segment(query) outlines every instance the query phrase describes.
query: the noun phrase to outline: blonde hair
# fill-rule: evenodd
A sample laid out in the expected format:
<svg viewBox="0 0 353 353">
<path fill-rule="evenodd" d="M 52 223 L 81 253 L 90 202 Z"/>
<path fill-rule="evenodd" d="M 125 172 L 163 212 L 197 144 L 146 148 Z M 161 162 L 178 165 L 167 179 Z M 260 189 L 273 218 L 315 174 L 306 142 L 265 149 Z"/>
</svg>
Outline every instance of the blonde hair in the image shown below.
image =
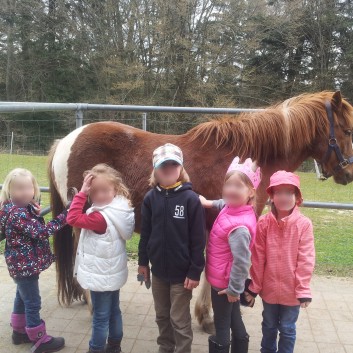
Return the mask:
<svg viewBox="0 0 353 353">
<path fill-rule="evenodd" d="M 254 190 L 254 196 L 249 198 L 247 205 L 254 205 L 255 203 L 256 192 L 254 189 L 254 187 L 250 179 L 243 173 L 239 171 L 235 170 L 234 170 L 227 173 L 224 180 L 224 183 L 228 181 L 230 177 L 231 177 L 236 174 L 238 175 L 240 179 L 250 190 Z"/>
<path fill-rule="evenodd" d="M 2 206 L 3 204 L 11 199 L 10 190 L 11 184 L 13 180 L 19 177 L 29 177 L 31 180 L 33 184 L 34 190 L 34 200 L 39 203 L 40 197 L 40 190 L 37 182 L 35 178 L 31 172 L 29 170 L 21 168 L 16 168 L 14 169 L 8 173 L 4 181 L 0 195 L 0 205 Z"/>
<path fill-rule="evenodd" d="M 181 183 L 190 182 L 190 178 L 184 167 L 182 167 L 179 177 L 177 181 L 178 182 L 183 182 Z M 159 183 L 156 178 L 155 173 L 155 169 L 153 169 L 149 181 L 149 186 L 154 187 L 158 185 Z"/>
<path fill-rule="evenodd" d="M 94 177 L 101 176 L 103 176 L 110 182 L 114 185 L 115 192 L 119 195 L 124 196 L 127 200 L 128 198 L 130 205 L 131 203 L 131 198 L 130 193 L 127 187 L 124 183 L 120 173 L 116 170 L 108 165 L 104 163 L 100 163 L 89 170 L 87 170 L 83 173 L 83 177 L 84 177 L 89 174 L 90 174 Z"/>
</svg>

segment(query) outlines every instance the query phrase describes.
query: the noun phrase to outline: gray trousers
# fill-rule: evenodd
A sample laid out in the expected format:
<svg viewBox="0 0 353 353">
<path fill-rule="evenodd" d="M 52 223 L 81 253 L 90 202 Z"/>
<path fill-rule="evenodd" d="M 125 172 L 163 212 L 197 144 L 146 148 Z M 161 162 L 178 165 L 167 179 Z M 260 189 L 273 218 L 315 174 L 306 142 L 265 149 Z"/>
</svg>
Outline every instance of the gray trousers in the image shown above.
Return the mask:
<svg viewBox="0 0 353 353">
<path fill-rule="evenodd" d="M 156 314 L 156 320 L 159 330 L 159 337 L 156 339 L 159 346 L 159 353 L 191 353 L 191 347 L 193 338 L 193 334 L 191 325 L 190 302 L 192 295 L 192 291 L 185 289 L 183 283 L 173 284 L 163 281 L 152 275 L 152 291 Z"/>
</svg>

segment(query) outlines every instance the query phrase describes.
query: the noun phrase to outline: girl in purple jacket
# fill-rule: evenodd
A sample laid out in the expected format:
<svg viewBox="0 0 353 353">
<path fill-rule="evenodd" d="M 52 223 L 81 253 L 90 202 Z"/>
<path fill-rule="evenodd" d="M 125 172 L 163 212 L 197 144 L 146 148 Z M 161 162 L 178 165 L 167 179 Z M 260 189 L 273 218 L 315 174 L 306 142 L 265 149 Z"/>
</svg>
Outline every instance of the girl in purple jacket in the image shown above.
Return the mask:
<svg viewBox="0 0 353 353">
<path fill-rule="evenodd" d="M 5 250 L 5 257 L 9 273 L 17 285 L 13 311 L 11 315 L 11 325 L 13 329 L 12 339 L 13 344 L 17 344 L 33 342 L 32 353 L 56 352 L 63 348 L 65 343 L 64 339 L 60 337 L 55 338 L 47 335 L 44 321 L 40 319 L 41 300 L 39 289 L 39 274 L 50 266 L 54 260 L 54 256 L 51 251 L 48 238 L 66 224 L 66 210 L 56 218 L 45 224 L 44 219 L 39 215 L 40 209 L 39 203 L 40 194 L 39 187 L 32 173 L 26 169 L 16 168 L 6 176 L 0 196 L 0 234 L 6 239 Z"/>
</svg>

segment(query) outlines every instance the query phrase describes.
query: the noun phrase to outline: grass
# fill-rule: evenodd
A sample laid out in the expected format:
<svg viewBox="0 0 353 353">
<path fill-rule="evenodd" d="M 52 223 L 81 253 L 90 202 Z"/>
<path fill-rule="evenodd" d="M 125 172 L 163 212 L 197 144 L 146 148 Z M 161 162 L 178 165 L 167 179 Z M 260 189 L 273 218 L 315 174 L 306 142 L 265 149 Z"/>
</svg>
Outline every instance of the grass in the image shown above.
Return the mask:
<svg viewBox="0 0 353 353">
<path fill-rule="evenodd" d="M 316 272 L 320 274 L 340 276 L 353 276 L 353 232 L 352 211 L 328 210 L 302 208 L 303 213 L 313 220 L 314 228 L 317 259 Z M 317 180 L 314 173 L 299 173 L 301 178 L 302 190 L 305 200 L 312 201 L 319 201 L 349 203 L 353 203 L 353 183 L 347 186 L 337 185 L 331 179 L 327 181 L 323 182 Z M 46 173 L 46 157 L 42 156 L 0 155 L 0 182 L 3 181 L 8 171 L 16 167 L 24 167 L 30 169 L 35 175 L 38 181 L 41 186 L 47 186 L 48 184 Z M 134 234 L 133 238 L 127 242 L 127 250 L 131 257 L 136 257 L 139 238 L 138 234 Z M 48 194 L 43 193 L 42 202 L 43 207 L 49 204 L 49 199 Z M 4 241 L 0 246 L 0 252 L 3 251 Z"/>
</svg>

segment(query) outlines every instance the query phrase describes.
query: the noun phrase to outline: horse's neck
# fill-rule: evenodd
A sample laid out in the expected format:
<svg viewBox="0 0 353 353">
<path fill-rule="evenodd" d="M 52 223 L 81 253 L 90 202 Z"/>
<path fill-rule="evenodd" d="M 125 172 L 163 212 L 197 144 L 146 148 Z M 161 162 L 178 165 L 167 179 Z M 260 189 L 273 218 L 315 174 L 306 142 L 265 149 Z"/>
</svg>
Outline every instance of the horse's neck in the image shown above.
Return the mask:
<svg viewBox="0 0 353 353">
<path fill-rule="evenodd" d="M 184 143 L 186 141 L 174 141 L 180 144 L 186 158 L 186 169 L 190 176 L 195 191 L 209 198 L 220 198 L 226 172 L 232 160 L 237 156 L 237 152 L 232 150 L 231 146 L 223 146 L 217 148 L 214 141 L 203 142 L 205 141 L 195 141 Z M 307 151 L 303 151 L 295 150 L 291 155 L 284 159 L 280 159 L 268 161 L 266 164 L 260 165 L 265 185 L 267 184 L 271 175 L 278 170 L 295 171 L 301 164 L 305 160 L 309 157 Z M 250 154 L 248 157 L 253 158 Z"/>
</svg>

